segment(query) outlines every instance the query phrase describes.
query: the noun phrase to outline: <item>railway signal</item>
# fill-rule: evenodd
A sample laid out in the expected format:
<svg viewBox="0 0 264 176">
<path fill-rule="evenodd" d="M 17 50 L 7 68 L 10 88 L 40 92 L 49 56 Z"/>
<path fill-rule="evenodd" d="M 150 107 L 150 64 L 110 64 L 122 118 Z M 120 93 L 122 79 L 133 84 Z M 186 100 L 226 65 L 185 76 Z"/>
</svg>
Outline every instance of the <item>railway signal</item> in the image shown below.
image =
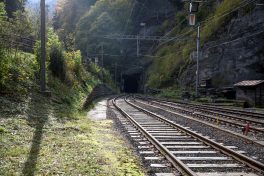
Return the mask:
<svg viewBox="0 0 264 176">
<path fill-rule="evenodd" d="M 191 26 L 195 26 L 196 22 L 196 15 L 194 14 L 189 14 L 189 25 Z"/>
<path fill-rule="evenodd" d="M 198 89 L 199 85 L 199 64 L 200 46 L 200 25 L 201 24 L 197 23 L 196 17 L 196 13 L 199 11 L 199 7 L 200 3 L 204 2 L 206 1 L 198 0 L 183 0 L 183 2 L 189 2 L 189 25 L 192 26 L 197 26 L 197 39 L 196 41 L 197 45 L 197 49 L 196 68 L 196 86 L 195 84 L 196 97 L 200 96 L 199 95 Z"/>
<path fill-rule="evenodd" d="M 197 13 L 199 9 L 199 2 L 196 1 L 192 2 L 194 1 L 190 1 L 189 6 L 189 12 L 192 13 Z"/>
</svg>

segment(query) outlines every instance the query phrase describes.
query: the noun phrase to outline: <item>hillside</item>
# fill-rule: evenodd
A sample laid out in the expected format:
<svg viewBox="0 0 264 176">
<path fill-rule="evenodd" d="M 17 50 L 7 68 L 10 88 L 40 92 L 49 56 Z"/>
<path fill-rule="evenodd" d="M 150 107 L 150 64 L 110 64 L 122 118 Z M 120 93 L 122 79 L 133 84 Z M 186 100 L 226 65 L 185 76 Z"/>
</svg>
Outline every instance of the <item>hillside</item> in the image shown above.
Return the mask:
<svg viewBox="0 0 264 176">
<path fill-rule="evenodd" d="M 231 86 L 235 83 L 245 79 L 259 79 L 263 78 L 263 48 L 263 37 L 261 29 L 263 26 L 263 9 L 255 6 L 254 2 L 230 1 L 222 1 L 222 3 L 211 6 L 215 10 L 206 11 L 207 6 L 201 6 L 201 16 L 198 20 L 202 21 L 201 26 L 201 51 L 200 80 L 211 79 L 213 86 L 217 88 L 220 87 Z M 196 31 L 192 28 L 183 26 L 183 28 L 180 32 L 176 32 L 176 36 L 190 30 L 185 36 L 192 37 L 188 41 L 172 43 L 157 50 L 157 56 L 162 58 L 154 59 L 154 63 L 150 70 L 149 86 L 160 87 L 167 84 L 171 85 L 175 84 L 184 87 L 193 87 L 195 78 L 195 63 L 190 56 L 191 52 L 195 51 L 195 40 Z M 161 75 L 164 83 L 157 84 L 157 80 Z M 207 13 L 209 14 L 202 16 L 202 13 Z"/>
<path fill-rule="evenodd" d="M 0 176 L 19 175 L 31 176 L 39 175 L 138 176 L 207 175 L 258 176 L 263 175 L 264 161 L 263 155 L 264 137 L 263 105 L 264 101 L 264 0 L 211 0 L 199 1 L 199 8 L 195 12 L 196 24 L 190 25 L 188 17 L 191 6 L 187 1 L 177 0 L 46 0 L 46 6 L 38 0 L 0 0 Z"/>
<path fill-rule="evenodd" d="M 38 33 L 39 28 L 38 9 L 31 9 L 31 13 L 22 6 L 18 9 L 16 5 L 24 1 L 12 1 L 16 4 L 0 3 L 0 118 L 0 175 L 6 176 L 13 175 L 24 175 L 28 176 L 39 175 L 126 175 L 144 175 L 139 159 L 133 155 L 133 151 L 113 125 L 113 121 L 106 119 L 97 122 L 91 119 L 87 112 L 93 103 L 85 104 L 86 99 L 97 85 L 107 85 L 108 89 L 114 90 L 113 81 L 108 71 L 96 64 L 84 65 L 80 50 L 66 50 L 58 36 L 54 31 L 48 18 L 47 27 L 46 62 L 46 81 L 47 91 L 40 90 L 40 43 Z M 11 9 L 10 13 L 6 14 L 6 9 Z M 87 106 L 85 110 L 84 104 Z"/>
<path fill-rule="evenodd" d="M 188 14 L 187 9 L 187 5 L 180 1 L 169 0 L 161 1 L 153 1 L 147 0 L 143 2 L 122 0 L 114 1 L 111 3 L 107 1 L 88 2 L 83 2 L 79 0 L 78 4 L 88 5 L 81 13 L 74 17 L 75 24 L 68 29 L 73 33 L 73 37 L 77 48 L 81 50 L 86 60 L 92 60 L 96 57 L 101 57 L 103 45 L 105 67 L 114 74 L 114 64 L 118 63 L 117 72 L 117 78 L 122 88 L 122 78 L 126 83 L 126 79 L 132 75 L 140 85 L 138 91 L 143 91 L 144 87 L 153 88 L 163 88 L 176 87 L 193 91 L 195 84 L 195 62 L 193 59 L 196 49 L 196 28 L 190 27 L 187 20 Z M 197 15 L 198 20 L 201 24 L 201 60 L 200 81 L 206 80 L 210 80 L 215 88 L 231 86 L 235 83 L 245 79 L 260 79 L 264 77 L 263 68 L 263 41 L 261 28 L 263 27 L 263 10 L 262 6 L 256 6 L 257 1 L 247 1 L 238 0 L 230 1 L 226 0 L 216 1 L 211 0 L 201 4 Z M 137 55 L 137 40 L 132 40 L 120 39 L 113 37 L 110 39 L 103 38 L 104 35 L 162 36 L 179 38 L 179 40 L 169 41 L 165 42 L 140 40 L 139 55 Z M 65 18 L 55 18 L 57 23 L 62 23 L 72 22 L 69 17 Z M 67 36 L 61 33 L 60 38 L 67 38 Z M 58 15 L 63 17 L 63 9 Z M 149 71 L 142 71 L 142 67 L 146 69 Z M 224 77 L 227 72 L 229 76 Z M 68 4 L 74 4 L 69 1 Z M 128 75 L 123 77 L 119 75 Z M 59 25 L 57 30 L 60 31 Z M 141 26 L 142 22 L 145 26 Z"/>
</svg>

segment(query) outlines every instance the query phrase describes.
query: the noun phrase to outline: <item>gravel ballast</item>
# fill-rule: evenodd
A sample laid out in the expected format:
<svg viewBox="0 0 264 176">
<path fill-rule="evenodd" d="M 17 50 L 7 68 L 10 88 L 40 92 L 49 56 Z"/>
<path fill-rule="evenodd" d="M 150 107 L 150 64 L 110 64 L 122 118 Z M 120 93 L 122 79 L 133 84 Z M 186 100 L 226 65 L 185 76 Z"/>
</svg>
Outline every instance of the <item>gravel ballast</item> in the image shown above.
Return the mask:
<svg viewBox="0 0 264 176">
<path fill-rule="evenodd" d="M 181 116 L 177 116 L 166 111 L 166 109 L 161 110 L 141 103 L 139 102 L 132 102 L 134 103 L 153 112 L 163 116 L 170 120 L 171 120 L 183 126 L 188 127 L 190 127 L 192 131 L 193 130 L 206 136 L 208 136 L 212 139 L 215 139 L 216 142 L 225 144 L 226 145 L 235 146 L 239 148 L 239 150 L 242 150 L 246 152 L 245 156 L 246 155 L 263 163 L 264 161 L 264 147 L 260 145 L 253 143 L 249 143 L 243 139 L 231 134 L 227 132 L 222 131 L 199 122 L 194 121 L 189 119 L 187 119 Z"/>
</svg>

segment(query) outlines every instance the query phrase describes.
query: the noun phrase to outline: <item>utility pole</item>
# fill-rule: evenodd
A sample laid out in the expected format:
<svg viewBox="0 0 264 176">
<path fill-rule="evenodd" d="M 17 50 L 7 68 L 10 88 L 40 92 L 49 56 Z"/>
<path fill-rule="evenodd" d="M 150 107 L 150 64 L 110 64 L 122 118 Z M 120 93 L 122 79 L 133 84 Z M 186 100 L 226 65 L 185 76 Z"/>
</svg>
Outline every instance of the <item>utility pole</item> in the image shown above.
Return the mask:
<svg viewBox="0 0 264 176">
<path fill-rule="evenodd" d="M 117 88 L 117 63 L 115 63 L 115 85 Z"/>
<path fill-rule="evenodd" d="M 102 66 L 103 69 L 104 65 L 104 47 L 102 43 L 101 48 L 101 58 L 102 62 L 101 60 Z"/>
<path fill-rule="evenodd" d="M 140 53 L 139 49 L 140 45 L 139 35 L 137 35 L 137 57 L 139 57 L 139 51 Z"/>
<path fill-rule="evenodd" d="M 189 4 L 189 25 L 191 26 L 195 26 L 196 24 L 196 13 L 198 12 L 200 3 L 204 2 L 202 1 L 204 0 L 183 0 L 184 2 L 188 2 Z M 199 95 L 199 89 L 198 91 L 199 85 L 199 68 L 200 50 L 200 23 L 198 23 L 197 26 L 197 42 L 196 40 L 197 45 L 197 49 L 196 66 L 196 86 L 195 84 L 196 97 L 200 96 Z"/>
<path fill-rule="evenodd" d="M 104 47 L 102 43 L 101 48 L 101 58 L 102 62 L 101 60 L 102 66 L 102 70 L 104 66 Z M 102 71 L 102 80 L 104 84 L 104 76 Z"/>
<path fill-rule="evenodd" d="M 199 88 L 199 63 L 200 47 L 200 24 L 198 24 L 197 29 L 197 56 L 196 71 L 196 97 L 200 96 L 199 95 L 198 86 Z"/>
<path fill-rule="evenodd" d="M 46 92 L 46 12 L 45 14 L 46 9 L 45 4 L 45 0 L 41 0 L 41 5 L 40 3 L 41 9 L 41 30 L 40 28 L 41 34 L 41 53 L 40 70 L 40 91 L 42 92 Z"/>
</svg>

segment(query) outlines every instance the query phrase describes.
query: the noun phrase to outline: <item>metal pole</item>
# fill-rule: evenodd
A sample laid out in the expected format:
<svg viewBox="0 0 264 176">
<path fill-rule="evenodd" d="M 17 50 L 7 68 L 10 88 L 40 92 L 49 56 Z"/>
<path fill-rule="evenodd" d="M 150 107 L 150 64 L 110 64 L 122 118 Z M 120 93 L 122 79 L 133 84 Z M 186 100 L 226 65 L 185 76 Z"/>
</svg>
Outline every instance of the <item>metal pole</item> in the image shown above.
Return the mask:
<svg viewBox="0 0 264 176">
<path fill-rule="evenodd" d="M 102 64 L 102 70 L 104 66 L 104 47 L 102 43 L 101 48 L 101 56 L 102 62 L 101 60 Z M 104 84 L 104 74 L 102 71 L 102 81 Z"/>
<path fill-rule="evenodd" d="M 117 88 L 117 63 L 115 63 L 115 85 Z"/>
<path fill-rule="evenodd" d="M 41 0 L 41 31 L 41 56 L 40 67 L 41 71 L 40 72 L 40 88 L 41 92 L 45 92 L 46 90 L 46 21 L 45 4 L 45 0 Z"/>
<path fill-rule="evenodd" d="M 101 53 L 102 65 L 102 69 L 104 66 L 104 47 L 102 43 L 101 49 Z"/>
<path fill-rule="evenodd" d="M 120 88 L 123 93 L 124 85 L 123 78 L 123 74 L 121 70 L 120 76 L 121 80 L 120 78 L 120 86 L 121 84 Z"/>
<path fill-rule="evenodd" d="M 196 67 L 197 65 L 196 72 L 196 97 L 200 96 L 199 95 L 198 89 L 199 85 L 199 63 L 200 47 L 200 24 L 198 24 L 197 31 L 197 62 Z"/>
<path fill-rule="evenodd" d="M 139 41 L 139 36 L 137 34 L 137 57 L 139 57 L 139 46 L 140 48 L 139 44 L 140 46 Z"/>
</svg>

